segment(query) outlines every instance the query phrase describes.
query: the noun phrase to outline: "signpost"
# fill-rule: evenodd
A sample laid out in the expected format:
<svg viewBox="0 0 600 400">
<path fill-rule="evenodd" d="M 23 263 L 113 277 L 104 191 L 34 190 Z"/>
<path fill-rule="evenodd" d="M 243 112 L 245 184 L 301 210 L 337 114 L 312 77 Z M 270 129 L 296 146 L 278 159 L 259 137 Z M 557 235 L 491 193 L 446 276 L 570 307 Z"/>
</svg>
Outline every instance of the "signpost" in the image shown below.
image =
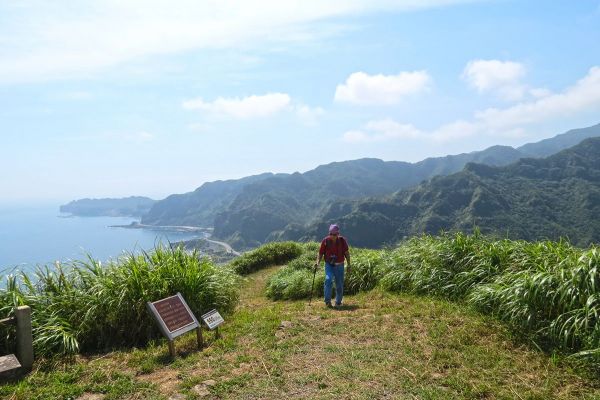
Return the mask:
<svg viewBox="0 0 600 400">
<path fill-rule="evenodd" d="M 202 315 L 201 318 L 206 324 L 210 330 L 216 329 L 215 334 L 215 335 L 218 339 L 219 335 L 218 326 L 222 324 L 224 320 L 221 315 L 220 315 L 216 309 L 214 309 Z"/>
<path fill-rule="evenodd" d="M 179 336 L 196 328 L 198 346 L 201 350 L 203 344 L 202 327 L 179 292 L 176 295 L 153 302 L 147 302 L 147 307 L 157 322 L 162 333 L 169 341 L 169 351 L 171 356 L 175 357 L 174 339 Z M 218 326 L 222 324 L 224 320 L 217 310 L 213 309 L 200 317 L 211 331 L 216 329 L 215 336 L 219 338 Z"/>
<path fill-rule="evenodd" d="M 174 296 L 168 297 L 164 299 L 153 302 L 148 302 L 147 307 L 158 323 L 162 333 L 169 339 L 169 351 L 171 356 L 175 358 L 174 338 L 194 329 L 197 329 L 198 343 L 199 348 L 202 348 L 203 344 L 202 336 L 199 323 L 180 293 L 178 293 Z"/>
</svg>

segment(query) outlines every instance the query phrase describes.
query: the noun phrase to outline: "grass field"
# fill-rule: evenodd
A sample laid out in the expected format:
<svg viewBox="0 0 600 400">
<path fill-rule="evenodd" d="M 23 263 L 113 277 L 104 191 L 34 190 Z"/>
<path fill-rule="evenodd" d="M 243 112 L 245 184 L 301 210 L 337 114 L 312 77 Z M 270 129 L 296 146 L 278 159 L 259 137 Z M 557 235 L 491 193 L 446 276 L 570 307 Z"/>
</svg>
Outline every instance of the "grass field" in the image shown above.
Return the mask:
<svg viewBox="0 0 600 400">
<path fill-rule="evenodd" d="M 279 399 L 283 398 L 338 399 L 600 399 L 600 384 L 564 359 L 547 355 L 525 345 L 519 345 L 506 328 L 494 319 L 466 309 L 463 305 L 410 294 L 394 294 L 377 289 L 347 297 L 345 309 L 337 310 L 327 309 L 318 298 L 309 305 L 306 300 L 273 302 L 265 298 L 265 283 L 280 267 L 272 267 L 248 275 L 243 284 L 239 306 L 223 326 L 221 339 L 215 341 L 212 334 L 208 334 L 208 346 L 201 352 L 195 350 L 195 337 L 191 333 L 175 341 L 179 357 L 170 361 L 165 341 L 155 341 L 143 349 L 131 349 L 93 356 L 79 356 L 54 362 L 46 361 L 23 381 L 0 386 L 0 396 L 9 399 L 183 399 L 208 398 L 239 399 Z"/>
</svg>

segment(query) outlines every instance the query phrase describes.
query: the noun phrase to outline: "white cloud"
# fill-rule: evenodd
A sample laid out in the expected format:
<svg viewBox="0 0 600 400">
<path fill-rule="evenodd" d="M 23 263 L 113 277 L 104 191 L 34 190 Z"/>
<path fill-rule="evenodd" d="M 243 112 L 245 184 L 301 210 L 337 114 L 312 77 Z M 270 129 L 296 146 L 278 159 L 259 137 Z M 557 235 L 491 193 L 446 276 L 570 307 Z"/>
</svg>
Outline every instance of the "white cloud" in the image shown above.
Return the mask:
<svg viewBox="0 0 600 400">
<path fill-rule="evenodd" d="M 308 126 L 313 126 L 318 124 L 318 119 L 325 114 L 325 110 L 320 107 L 311 107 L 305 104 L 299 103 L 294 104 L 290 96 L 285 93 L 268 93 L 264 95 L 252 95 L 241 98 L 237 97 L 229 98 L 219 97 L 210 103 L 200 97 L 183 101 L 182 108 L 189 110 L 199 110 L 219 115 L 227 116 L 239 119 L 264 118 L 283 112 L 289 112 L 294 113 L 299 120 L 304 124 Z M 195 130 L 196 127 L 192 128 L 190 125 L 190 129 Z"/>
<path fill-rule="evenodd" d="M 366 133 L 362 131 L 356 130 L 350 130 L 352 131 L 348 131 L 343 134 L 343 139 L 345 142 L 352 143 L 359 143 L 376 141 L 375 139 Z"/>
<path fill-rule="evenodd" d="M 20 2 L 0 2 L 0 83 L 15 83 L 54 79 L 68 79 L 76 77 L 85 77 L 102 69 L 150 56 L 179 53 L 197 49 L 215 49 L 260 46 L 266 43 L 285 43 L 314 40 L 331 31 L 327 29 L 316 29 L 314 24 L 322 24 L 325 20 L 337 18 L 332 23 L 344 25 L 338 18 L 384 11 L 407 11 L 475 1 L 471 0 L 341 0 L 319 1 L 239 0 L 229 1 L 205 0 L 180 0 L 175 3 L 165 0 L 93 0 L 82 2 L 70 2 L 62 5 L 42 0 L 32 0 Z"/>
<path fill-rule="evenodd" d="M 587 75 L 561 93 L 547 95 L 534 101 L 524 102 L 505 109 L 492 108 L 476 113 L 475 118 L 479 123 L 495 131 L 499 131 L 517 126 L 571 116 L 581 111 L 599 109 L 600 105 L 600 67 L 594 66 L 588 71 Z"/>
<path fill-rule="evenodd" d="M 469 62 L 464 69 L 462 76 L 466 81 L 480 93 L 489 92 L 493 92 L 497 94 L 502 98 L 508 100 L 519 100 L 527 93 L 527 87 L 520 82 L 526 73 L 526 69 L 523 64 L 512 61 L 486 60 L 475 60 Z"/>
<path fill-rule="evenodd" d="M 184 109 L 208 111 L 213 113 L 227 115 L 236 118 L 242 119 L 266 117 L 286 109 L 290 106 L 291 100 L 290 95 L 283 93 L 269 93 L 264 95 L 253 95 L 242 98 L 237 97 L 233 98 L 226 98 L 220 97 L 212 102 L 206 102 L 201 98 L 197 98 L 184 101 L 182 105 Z"/>
<path fill-rule="evenodd" d="M 529 90 L 529 93 L 532 97 L 537 98 L 541 98 L 546 97 L 551 95 L 552 93 L 549 89 L 543 88 L 534 88 Z"/>
<path fill-rule="evenodd" d="M 594 65 L 584 77 L 560 93 L 553 94 L 546 91 L 537 99 L 520 103 L 506 108 L 490 108 L 482 111 L 476 112 L 471 120 L 460 120 L 448 123 L 430 131 L 423 131 L 415 128 L 411 125 L 401 124 L 392 120 L 374 121 L 367 123 L 364 130 L 346 132 L 343 136 L 344 141 L 353 143 L 399 139 L 424 139 L 436 142 L 444 142 L 482 135 L 509 137 L 523 137 L 529 125 L 567 118 L 587 111 L 600 109 L 600 67 Z"/>
<path fill-rule="evenodd" d="M 310 126 L 314 126 L 318 124 L 318 119 L 325 114 L 325 110 L 320 107 L 312 107 L 302 104 L 295 107 L 295 111 L 298 118 L 306 125 Z"/>
<path fill-rule="evenodd" d="M 373 105 L 381 104 L 385 105 L 396 104 L 405 96 L 425 91 L 429 86 L 432 80 L 426 71 L 416 71 L 412 72 L 402 72 L 396 75 L 369 75 L 363 72 L 355 72 L 348 77 L 345 83 L 337 86 L 335 94 L 335 100 L 338 101 L 358 104 Z"/>
<path fill-rule="evenodd" d="M 423 133 L 410 124 L 401 124 L 390 119 L 385 119 L 383 120 L 378 120 L 370 121 L 364 126 L 363 130 L 353 130 L 345 132 L 343 136 L 343 140 L 350 143 L 373 142 L 378 142 L 397 139 L 417 139 L 422 137 Z"/>
</svg>

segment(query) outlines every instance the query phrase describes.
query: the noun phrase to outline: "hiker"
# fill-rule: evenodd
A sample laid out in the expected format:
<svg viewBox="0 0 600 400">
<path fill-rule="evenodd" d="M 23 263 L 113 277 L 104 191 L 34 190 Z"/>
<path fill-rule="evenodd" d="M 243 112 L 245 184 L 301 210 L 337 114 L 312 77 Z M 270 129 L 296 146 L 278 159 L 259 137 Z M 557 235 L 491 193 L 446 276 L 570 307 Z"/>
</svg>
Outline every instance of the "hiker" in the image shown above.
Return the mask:
<svg viewBox="0 0 600 400">
<path fill-rule="evenodd" d="M 326 275 L 324 287 L 324 299 L 327 307 L 332 307 L 331 303 L 332 285 L 334 279 L 335 281 L 336 292 L 335 307 L 338 308 L 342 305 L 344 278 L 344 259 L 347 260 L 347 272 L 350 273 L 350 257 L 348 245 L 346 239 L 338 234 L 340 230 L 338 224 L 332 224 L 329 228 L 329 235 L 322 240 L 316 263 L 314 264 L 315 272 L 323 257 L 325 258 L 325 273 Z"/>
</svg>

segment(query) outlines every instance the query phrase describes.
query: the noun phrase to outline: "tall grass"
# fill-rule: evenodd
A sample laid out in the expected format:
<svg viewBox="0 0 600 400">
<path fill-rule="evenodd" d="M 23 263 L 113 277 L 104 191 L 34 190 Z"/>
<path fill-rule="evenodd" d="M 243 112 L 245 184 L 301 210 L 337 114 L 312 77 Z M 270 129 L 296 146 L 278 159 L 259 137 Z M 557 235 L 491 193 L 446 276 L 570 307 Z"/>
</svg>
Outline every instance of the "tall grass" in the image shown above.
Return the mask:
<svg viewBox="0 0 600 400">
<path fill-rule="evenodd" d="M 519 242 L 512 242 L 508 240 L 491 240 L 478 234 L 468 235 L 459 233 L 452 235 L 414 237 L 392 251 L 389 258 L 389 271 L 382 280 L 382 286 L 386 289 L 392 291 L 404 291 L 441 296 L 456 300 L 464 298 L 474 286 L 488 281 L 506 269 L 510 264 L 509 256 Z"/>
<path fill-rule="evenodd" d="M 266 295 L 273 300 L 289 300 L 306 298 L 310 297 L 313 277 L 313 266 L 317 256 L 318 244 L 306 246 L 303 254 L 281 269 L 270 278 L 267 284 Z M 344 294 L 352 294 L 362 291 L 370 290 L 376 286 L 384 273 L 384 257 L 382 251 L 362 249 L 351 249 L 351 270 L 345 276 Z M 318 296 L 323 295 L 325 275 L 322 263 L 316 272 L 313 295 Z"/>
<path fill-rule="evenodd" d="M 6 288 L 0 290 L 0 314 L 5 316 L 10 314 L 14 306 L 26 304 L 32 307 L 32 322 L 35 352 L 40 355 L 73 354 L 83 351 L 100 350 L 116 346 L 141 345 L 158 335 L 158 328 L 146 309 L 146 302 L 157 300 L 181 292 L 194 313 L 198 315 L 212 308 L 216 308 L 225 313 L 232 311 L 238 299 L 238 276 L 229 269 L 217 267 L 205 258 L 199 258 L 197 253 L 188 254 L 181 248 L 171 249 L 160 246 L 148 253 L 126 255 L 104 266 L 93 258 L 83 261 L 75 261 L 67 265 L 46 266 L 37 269 L 33 276 L 24 273 L 8 276 Z"/>
<path fill-rule="evenodd" d="M 245 275 L 270 266 L 284 264 L 303 254 L 303 246 L 294 242 L 273 242 L 246 253 L 232 261 L 230 265 L 237 274 Z"/>
<path fill-rule="evenodd" d="M 585 251 L 576 249 L 565 243 L 544 242 L 526 246 L 525 251 L 514 253 L 513 262 L 522 267 L 496 277 L 493 281 L 475 288 L 469 296 L 469 302 L 482 311 L 490 313 L 505 321 L 515 329 L 529 336 L 541 346 L 547 348 L 559 348 L 563 350 L 576 352 L 587 356 L 600 351 L 600 326 L 599 322 L 600 304 L 600 249 L 595 247 Z"/>
<path fill-rule="evenodd" d="M 352 249 L 352 272 L 346 276 L 345 293 L 349 294 L 369 290 L 378 285 L 389 291 L 431 295 L 462 302 L 486 313 L 494 315 L 508 324 L 516 334 L 535 342 L 538 347 L 548 350 L 558 350 L 591 360 L 600 368 L 600 248 L 578 249 L 565 242 L 529 242 L 485 237 L 476 232 L 472 235 L 461 234 L 415 237 L 391 249 L 379 250 Z M 267 296 L 274 300 L 305 298 L 309 296 L 312 279 L 311 266 L 316 256 L 316 248 L 311 252 L 306 252 L 273 275 L 267 285 Z M 324 275 L 321 267 L 317 274 L 315 285 L 315 295 L 322 295 Z"/>
</svg>

